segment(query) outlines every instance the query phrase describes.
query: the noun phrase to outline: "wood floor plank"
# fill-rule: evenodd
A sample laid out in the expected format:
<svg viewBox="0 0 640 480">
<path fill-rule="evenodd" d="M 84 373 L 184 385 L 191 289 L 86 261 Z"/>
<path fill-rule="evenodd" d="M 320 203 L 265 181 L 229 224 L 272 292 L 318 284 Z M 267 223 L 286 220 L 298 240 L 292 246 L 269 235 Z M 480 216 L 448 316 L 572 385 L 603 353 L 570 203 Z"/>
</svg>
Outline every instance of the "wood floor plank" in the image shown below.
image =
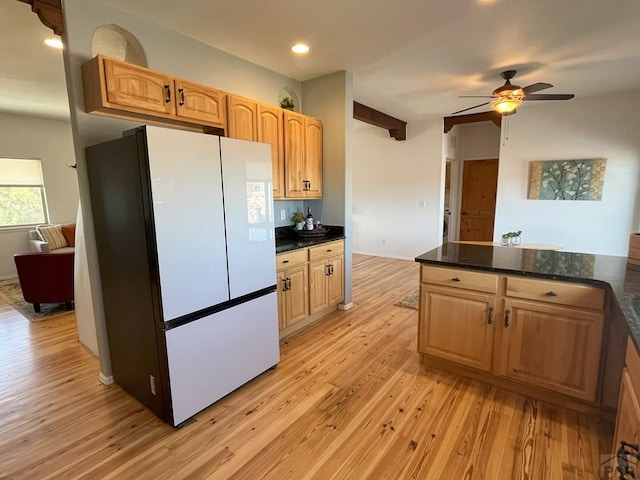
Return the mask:
<svg viewBox="0 0 640 480">
<path fill-rule="evenodd" d="M 419 267 L 415 262 L 354 254 L 353 309 L 336 312 L 282 340 L 280 364 L 204 410 L 178 430 L 163 423 L 117 386 L 98 383 L 98 360 L 78 343 L 74 314 L 31 324 L 11 307 L 0 304 L 0 480 L 11 479 L 248 479 L 252 480 L 399 479 L 433 480 L 598 479 L 599 455 L 610 451 L 612 426 L 555 405 L 551 405 L 421 364 L 416 349 L 418 312 L 393 305 L 417 288 Z"/>
</svg>

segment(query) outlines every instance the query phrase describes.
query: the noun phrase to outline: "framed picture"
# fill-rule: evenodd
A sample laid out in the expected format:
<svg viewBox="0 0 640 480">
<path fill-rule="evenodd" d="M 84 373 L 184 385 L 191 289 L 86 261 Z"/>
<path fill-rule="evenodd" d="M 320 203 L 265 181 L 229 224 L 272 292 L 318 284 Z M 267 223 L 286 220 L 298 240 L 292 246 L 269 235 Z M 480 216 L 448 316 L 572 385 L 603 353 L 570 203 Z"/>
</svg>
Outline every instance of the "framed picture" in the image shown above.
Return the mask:
<svg viewBox="0 0 640 480">
<path fill-rule="evenodd" d="M 601 200 L 606 166 L 606 159 L 602 158 L 592 159 L 535 161 L 530 162 L 530 170 L 528 194 L 527 199 L 554 200 Z"/>
</svg>

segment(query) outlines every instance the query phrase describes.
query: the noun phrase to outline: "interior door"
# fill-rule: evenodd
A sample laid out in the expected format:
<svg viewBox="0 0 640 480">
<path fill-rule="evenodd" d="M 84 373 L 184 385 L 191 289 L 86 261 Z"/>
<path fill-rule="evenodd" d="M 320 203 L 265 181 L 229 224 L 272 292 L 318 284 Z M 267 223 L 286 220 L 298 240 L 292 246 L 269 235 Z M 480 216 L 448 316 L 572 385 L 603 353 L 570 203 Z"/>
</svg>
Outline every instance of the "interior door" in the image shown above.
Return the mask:
<svg viewBox="0 0 640 480">
<path fill-rule="evenodd" d="M 460 230 L 459 241 L 492 241 L 493 235 L 497 187 L 498 159 L 490 159 L 488 160 L 481 160 L 465 161 L 463 167 L 463 179 L 461 205 Z"/>
</svg>

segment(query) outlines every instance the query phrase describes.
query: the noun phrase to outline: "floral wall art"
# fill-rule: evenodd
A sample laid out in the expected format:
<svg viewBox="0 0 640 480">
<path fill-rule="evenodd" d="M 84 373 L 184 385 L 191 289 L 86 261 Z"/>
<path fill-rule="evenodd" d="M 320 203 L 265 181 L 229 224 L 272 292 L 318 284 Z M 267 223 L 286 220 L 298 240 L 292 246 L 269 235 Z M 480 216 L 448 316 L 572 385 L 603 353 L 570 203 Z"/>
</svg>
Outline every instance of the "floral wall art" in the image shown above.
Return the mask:
<svg viewBox="0 0 640 480">
<path fill-rule="evenodd" d="M 536 161 L 530 162 L 530 171 L 528 195 L 527 199 L 554 200 L 601 200 L 607 159 L 601 158 L 594 159 Z"/>
</svg>

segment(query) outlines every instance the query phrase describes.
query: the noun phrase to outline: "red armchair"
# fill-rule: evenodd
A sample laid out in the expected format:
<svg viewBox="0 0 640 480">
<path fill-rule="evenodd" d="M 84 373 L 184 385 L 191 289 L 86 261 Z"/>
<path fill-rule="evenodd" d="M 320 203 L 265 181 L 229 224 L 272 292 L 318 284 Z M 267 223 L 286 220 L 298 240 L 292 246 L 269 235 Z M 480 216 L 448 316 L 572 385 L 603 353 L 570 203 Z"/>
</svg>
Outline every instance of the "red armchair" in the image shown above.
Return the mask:
<svg viewBox="0 0 640 480">
<path fill-rule="evenodd" d="M 74 297 L 74 252 L 61 253 L 29 252 L 14 255 L 19 281 L 25 301 L 33 304 L 35 312 L 40 312 L 40 303 L 65 303 L 67 309 L 71 310 Z"/>
</svg>

